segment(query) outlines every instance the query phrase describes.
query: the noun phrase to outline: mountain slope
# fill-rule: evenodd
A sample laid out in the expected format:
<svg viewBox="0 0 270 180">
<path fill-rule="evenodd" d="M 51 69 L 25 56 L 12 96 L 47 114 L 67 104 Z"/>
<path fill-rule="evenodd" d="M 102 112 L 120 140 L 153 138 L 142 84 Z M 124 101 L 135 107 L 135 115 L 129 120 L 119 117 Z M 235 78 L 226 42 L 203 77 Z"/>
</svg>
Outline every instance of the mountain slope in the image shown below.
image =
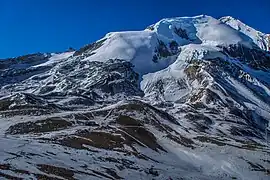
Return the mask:
<svg viewBox="0 0 270 180">
<path fill-rule="evenodd" d="M 37 179 L 180 179 L 269 179 L 269 158 L 270 153 L 269 144 L 266 140 L 267 129 L 270 119 L 270 56 L 266 34 L 261 33 L 231 17 L 225 17 L 218 20 L 209 16 L 202 16 L 170 18 L 164 19 L 142 31 L 116 32 L 109 33 L 103 38 L 76 51 L 59 53 L 34 54 L 0 61 L 0 156 L 0 177 L 8 179 L 32 178 Z"/>
<path fill-rule="evenodd" d="M 233 28 L 241 32 L 251 38 L 255 44 L 256 44 L 262 49 L 268 51 L 270 51 L 270 42 L 269 35 L 258 31 L 251 27 L 245 24 L 239 20 L 229 16 L 225 16 L 227 17 L 223 17 L 219 20 L 221 21 Z"/>
</svg>

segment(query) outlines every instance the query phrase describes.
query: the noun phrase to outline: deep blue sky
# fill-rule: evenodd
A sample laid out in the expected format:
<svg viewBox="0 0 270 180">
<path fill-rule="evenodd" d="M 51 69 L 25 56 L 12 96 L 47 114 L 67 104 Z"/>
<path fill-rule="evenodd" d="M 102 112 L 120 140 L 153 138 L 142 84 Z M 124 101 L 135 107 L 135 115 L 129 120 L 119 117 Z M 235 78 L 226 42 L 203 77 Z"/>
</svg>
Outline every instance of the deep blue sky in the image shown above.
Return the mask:
<svg viewBox="0 0 270 180">
<path fill-rule="evenodd" d="M 0 0 L 0 58 L 12 57 L 29 53 L 63 51 L 70 47 L 78 48 L 88 43 L 95 41 L 102 37 L 107 33 L 113 31 L 136 30 L 145 29 L 148 25 L 152 24 L 165 17 L 186 16 L 191 16 L 205 14 L 218 18 L 226 15 L 230 15 L 263 32 L 270 33 L 270 0 L 183 0 L 102 0 Z"/>
</svg>

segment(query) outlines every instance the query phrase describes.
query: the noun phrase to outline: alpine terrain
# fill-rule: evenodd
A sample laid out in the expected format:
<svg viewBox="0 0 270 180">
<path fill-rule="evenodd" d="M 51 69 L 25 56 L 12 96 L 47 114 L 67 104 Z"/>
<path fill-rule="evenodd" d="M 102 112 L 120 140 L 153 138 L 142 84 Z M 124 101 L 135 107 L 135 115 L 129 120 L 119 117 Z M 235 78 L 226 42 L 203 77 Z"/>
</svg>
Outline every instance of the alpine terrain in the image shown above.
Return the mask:
<svg viewBox="0 0 270 180">
<path fill-rule="evenodd" d="M 267 138 L 270 134 L 269 124 L 270 118 L 270 35 L 260 32 L 232 17 L 225 17 L 218 19 L 204 15 L 192 17 L 182 17 L 163 19 L 141 31 L 117 32 L 110 33 L 100 40 L 76 50 L 59 53 L 39 53 L 0 60 L 0 179 L 51 179 L 55 180 L 66 179 L 70 180 L 81 179 L 109 179 L 214 180 L 218 179 L 227 180 L 235 179 L 248 180 L 270 180 L 270 147 Z"/>
</svg>

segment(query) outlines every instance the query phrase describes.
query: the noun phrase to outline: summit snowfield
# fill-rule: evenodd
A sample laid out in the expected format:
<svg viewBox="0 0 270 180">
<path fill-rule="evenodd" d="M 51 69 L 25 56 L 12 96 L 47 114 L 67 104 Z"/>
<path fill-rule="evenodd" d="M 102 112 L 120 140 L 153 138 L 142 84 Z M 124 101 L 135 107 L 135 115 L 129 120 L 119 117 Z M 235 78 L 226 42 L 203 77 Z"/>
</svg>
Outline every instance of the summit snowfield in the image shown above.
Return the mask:
<svg viewBox="0 0 270 180">
<path fill-rule="evenodd" d="M 225 46 L 239 44 L 249 48 L 255 48 L 258 43 L 254 33 L 247 34 L 243 34 L 242 31 L 248 32 L 248 30 L 245 31 L 243 27 L 241 32 L 233 28 L 235 26 L 229 26 L 221 21 L 209 16 L 201 15 L 202 16 L 173 18 L 164 19 L 153 25 L 149 26 L 149 28 L 144 31 L 126 32 L 121 32 L 109 33 L 102 39 L 103 43 L 102 47 L 93 51 L 91 56 L 86 59 L 92 61 L 106 61 L 106 59 L 114 58 L 123 59 L 131 62 L 135 65 L 135 69 L 143 74 L 156 71 L 158 69 L 162 69 L 176 59 L 176 57 L 170 57 L 169 54 L 175 54 L 167 47 L 172 42 L 177 42 L 177 47 L 192 44 L 199 44 L 205 46 L 210 46 L 214 47 L 221 46 Z M 155 63 L 151 61 L 147 61 L 144 59 L 152 59 L 160 45 L 160 42 L 165 43 L 167 49 L 163 58 L 169 57 L 169 59 Z M 268 45 L 267 38 L 261 42 Z"/>
<path fill-rule="evenodd" d="M 192 17 L 180 17 L 163 19 L 141 31 L 111 32 L 101 39 L 78 50 L 60 53 L 39 53 L 1 60 L 0 61 L 0 178 L 9 179 L 160 179 L 196 179 L 200 180 L 233 179 L 251 180 L 258 179 L 269 179 L 270 171 L 270 150 L 267 138 L 270 115 L 270 68 L 269 35 L 260 32 L 229 16 L 218 19 L 204 15 Z"/>
</svg>

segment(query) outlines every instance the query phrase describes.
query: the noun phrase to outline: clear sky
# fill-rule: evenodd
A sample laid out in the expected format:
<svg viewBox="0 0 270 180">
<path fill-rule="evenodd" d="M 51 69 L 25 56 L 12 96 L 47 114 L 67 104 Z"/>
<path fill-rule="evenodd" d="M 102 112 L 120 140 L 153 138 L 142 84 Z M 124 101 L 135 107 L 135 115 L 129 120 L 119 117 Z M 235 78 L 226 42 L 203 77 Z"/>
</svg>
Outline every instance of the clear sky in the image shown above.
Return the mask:
<svg viewBox="0 0 270 180">
<path fill-rule="evenodd" d="M 84 45 L 97 40 L 102 37 L 107 33 L 112 31 L 141 30 L 165 17 L 190 16 L 205 14 L 218 18 L 226 15 L 230 15 L 263 32 L 270 33 L 270 0 L 0 0 L 0 58 L 10 57 L 37 52 L 52 52 L 63 51 L 70 47 L 78 48 Z"/>
</svg>

